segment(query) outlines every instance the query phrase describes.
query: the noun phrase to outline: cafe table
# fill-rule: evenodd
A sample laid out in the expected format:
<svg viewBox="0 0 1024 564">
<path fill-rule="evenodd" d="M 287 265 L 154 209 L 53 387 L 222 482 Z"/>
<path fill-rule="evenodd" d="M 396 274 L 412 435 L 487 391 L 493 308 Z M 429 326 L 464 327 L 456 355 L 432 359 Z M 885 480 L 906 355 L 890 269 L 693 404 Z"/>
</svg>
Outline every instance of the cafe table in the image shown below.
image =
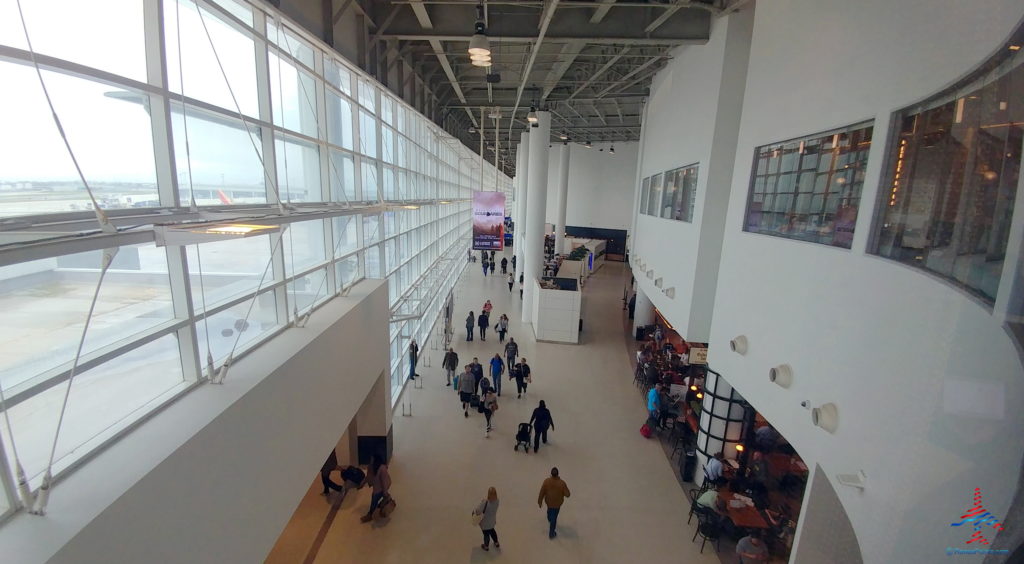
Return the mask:
<svg viewBox="0 0 1024 564">
<path fill-rule="evenodd" d="M 731 503 L 735 498 L 735 494 L 732 492 L 719 491 L 719 498 L 725 503 L 727 515 L 736 527 L 748 529 L 766 529 L 770 527 L 767 522 L 756 507 L 747 505 L 739 507 L 733 507 Z"/>
</svg>

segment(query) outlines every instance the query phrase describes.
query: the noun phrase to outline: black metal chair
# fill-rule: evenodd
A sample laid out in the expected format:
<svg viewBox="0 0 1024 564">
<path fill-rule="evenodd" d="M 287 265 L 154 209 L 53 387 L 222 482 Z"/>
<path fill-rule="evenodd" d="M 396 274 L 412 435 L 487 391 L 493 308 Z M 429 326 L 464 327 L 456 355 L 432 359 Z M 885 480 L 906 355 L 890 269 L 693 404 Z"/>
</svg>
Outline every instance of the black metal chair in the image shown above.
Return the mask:
<svg viewBox="0 0 1024 564">
<path fill-rule="evenodd" d="M 690 523 L 695 512 L 699 510 L 699 507 L 697 503 L 697 499 L 700 494 L 700 490 L 696 488 L 691 488 L 688 492 L 689 500 L 690 498 L 691 504 L 687 524 L 691 524 Z"/>
<path fill-rule="evenodd" d="M 720 551 L 720 541 L 722 532 L 722 528 L 720 518 L 714 511 L 698 506 L 694 511 L 698 518 L 698 526 L 692 541 L 693 543 L 699 534 L 702 539 L 702 544 L 700 550 L 701 554 L 707 541 L 711 541 L 715 548 L 716 552 Z"/>
</svg>

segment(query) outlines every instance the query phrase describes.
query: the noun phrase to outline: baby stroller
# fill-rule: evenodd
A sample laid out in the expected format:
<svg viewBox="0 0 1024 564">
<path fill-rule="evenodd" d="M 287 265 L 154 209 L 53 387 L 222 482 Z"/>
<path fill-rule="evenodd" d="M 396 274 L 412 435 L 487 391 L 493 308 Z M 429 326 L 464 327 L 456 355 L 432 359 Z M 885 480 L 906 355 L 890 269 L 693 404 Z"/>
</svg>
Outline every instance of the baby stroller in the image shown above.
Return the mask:
<svg viewBox="0 0 1024 564">
<path fill-rule="evenodd" d="M 516 436 L 516 444 L 514 450 L 518 451 L 518 448 L 522 445 L 527 453 L 530 451 L 530 445 L 532 429 L 532 425 L 528 422 L 519 424 Z"/>
</svg>

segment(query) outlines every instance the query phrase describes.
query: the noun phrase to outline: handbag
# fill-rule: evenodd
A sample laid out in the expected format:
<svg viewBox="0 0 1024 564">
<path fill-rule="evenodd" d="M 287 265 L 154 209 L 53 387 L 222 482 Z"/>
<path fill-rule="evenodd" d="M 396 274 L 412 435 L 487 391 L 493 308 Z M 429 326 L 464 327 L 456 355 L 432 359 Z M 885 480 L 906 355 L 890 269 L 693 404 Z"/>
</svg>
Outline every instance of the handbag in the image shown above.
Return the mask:
<svg viewBox="0 0 1024 564">
<path fill-rule="evenodd" d="M 379 513 L 379 518 L 385 518 L 389 516 L 394 511 L 397 506 L 396 502 L 390 495 L 386 495 L 384 500 L 380 504 L 378 509 Z"/>
<path fill-rule="evenodd" d="M 526 377 L 526 380 L 527 384 L 532 384 L 532 374 Z"/>
<path fill-rule="evenodd" d="M 484 513 L 486 512 L 487 504 L 489 502 L 485 502 L 485 505 L 483 511 L 479 513 L 474 512 L 471 514 L 472 520 L 472 524 L 476 526 L 480 526 L 484 517 Z"/>
</svg>

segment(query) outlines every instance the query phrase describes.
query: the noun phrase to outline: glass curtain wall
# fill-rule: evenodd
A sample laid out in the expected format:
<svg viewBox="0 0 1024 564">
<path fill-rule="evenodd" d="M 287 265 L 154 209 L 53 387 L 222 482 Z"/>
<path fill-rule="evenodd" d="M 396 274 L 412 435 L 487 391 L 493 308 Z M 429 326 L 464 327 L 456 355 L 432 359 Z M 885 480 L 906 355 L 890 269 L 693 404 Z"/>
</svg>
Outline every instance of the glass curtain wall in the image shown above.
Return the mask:
<svg viewBox="0 0 1024 564">
<path fill-rule="evenodd" d="M 27 27 L 58 116 L 99 206 L 105 209 L 270 206 L 279 202 L 320 206 L 291 213 L 280 233 L 185 247 L 157 247 L 153 242 L 121 247 L 104 278 L 76 372 L 61 433 L 55 438 L 60 403 L 68 387 L 75 351 L 101 271 L 101 250 L 43 258 L 0 267 L 0 324 L 9 329 L 2 345 L 0 380 L 11 425 L 1 424 L 0 517 L 17 506 L 10 497 L 14 447 L 33 487 L 38 486 L 56 439 L 55 473 L 68 470 L 158 407 L 204 381 L 208 355 L 216 368 L 281 332 L 318 306 L 363 278 L 387 278 L 390 287 L 393 397 L 396 401 L 408 371 L 407 348 L 412 337 L 425 346 L 444 301 L 465 265 L 470 226 L 469 198 L 481 179 L 479 157 L 308 34 L 282 20 L 271 7 L 230 0 L 110 0 L 103 9 L 71 0 L 22 4 Z M 0 2 L 0 45 L 15 48 L 0 63 L 0 108 L 14 108 L 4 126 L 20 134 L 0 137 L 0 217 L 40 222 L 58 213 L 91 218 L 92 205 L 54 124 L 31 62 L 15 2 Z M 499 173 L 497 188 L 510 195 L 511 180 Z M 494 189 L 494 166 L 483 165 L 492 182 L 483 189 Z"/>
</svg>

